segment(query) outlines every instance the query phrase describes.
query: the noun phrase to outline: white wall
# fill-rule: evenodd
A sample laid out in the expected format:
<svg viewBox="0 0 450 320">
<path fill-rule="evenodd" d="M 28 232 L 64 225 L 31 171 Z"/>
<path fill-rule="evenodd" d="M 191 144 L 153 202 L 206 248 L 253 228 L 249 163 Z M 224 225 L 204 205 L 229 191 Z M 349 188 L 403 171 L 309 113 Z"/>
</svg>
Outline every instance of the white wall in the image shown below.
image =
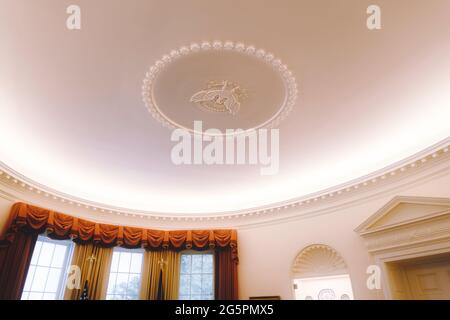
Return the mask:
<svg viewBox="0 0 450 320">
<path fill-rule="evenodd" d="M 450 174 L 408 189 L 386 195 L 348 208 L 335 211 L 325 215 L 258 227 L 239 228 L 239 254 L 240 258 L 239 273 L 240 298 L 245 299 L 251 296 L 279 296 L 283 299 L 294 299 L 290 269 L 296 256 L 304 247 L 316 243 L 326 244 L 336 249 L 347 263 L 352 282 L 355 299 L 384 299 L 382 290 L 369 291 L 366 286 L 366 268 L 373 262 L 366 249 L 362 239 L 353 230 L 396 195 L 438 197 L 450 197 Z"/>
</svg>

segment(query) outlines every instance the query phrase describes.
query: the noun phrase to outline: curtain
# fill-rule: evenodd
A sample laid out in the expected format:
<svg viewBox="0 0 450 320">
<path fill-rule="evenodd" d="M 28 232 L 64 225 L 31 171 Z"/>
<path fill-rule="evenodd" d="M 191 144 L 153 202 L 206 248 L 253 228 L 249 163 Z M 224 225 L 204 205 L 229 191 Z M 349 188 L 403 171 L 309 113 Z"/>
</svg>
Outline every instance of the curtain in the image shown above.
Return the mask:
<svg viewBox="0 0 450 320">
<path fill-rule="evenodd" d="M 20 300 L 31 260 L 36 242 L 38 237 L 37 233 L 29 233 L 24 230 L 19 230 L 11 240 L 12 242 L 3 244 L 0 248 L 0 300 Z"/>
<path fill-rule="evenodd" d="M 161 271 L 160 264 L 163 267 L 162 272 L 162 300 L 174 300 L 178 299 L 180 266 L 181 254 L 180 252 L 165 250 L 160 251 L 146 251 L 144 255 L 143 270 L 142 274 L 140 298 L 144 300 L 156 300 L 158 295 L 159 280 Z M 161 258 L 164 262 L 161 264 Z"/>
<path fill-rule="evenodd" d="M 165 262 L 163 272 L 163 299 L 178 299 L 180 261 L 180 251 L 185 249 L 200 250 L 215 249 L 215 293 L 216 299 L 238 299 L 237 272 L 238 255 L 237 250 L 237 230 L 175 230 L 167 231 L 103 224 L 86 220 L 24 203 L 14 203 L 7 226 L 0 236 L 0 245 L 6 245 L 5 249 L 0 249 L 0 298 L 9 299 L 20 299 L 34 247 L 38 234 L 46 233 L 51 239 L 72 239 L 77 243 L 71 265 L 78 265 L 82 272 L 80 287 L 84 285 L 86 278 L 88 282 L 90 299 L 105 299 L 113 246 L 119 246 L 127 248 L 146 248 L 144 268 L 140 295 L 142 299 L 156 299 L 160 269 L 158 261 L 162 258 Z M 78 299 L 82 292 L 82 288 L 65 291 L 65 299 Z M 86 259 L 92 256 L 96 257 L 93 263 Z M 23 233 L 25 230 L 31 234 Z"/>
<path fill-rule="evenodd" d="M 215 254 L 215 300 L 238 300 L 238 284 L 237 265 L 238 261 L 236 248 L 227 247 L 223 248 L 217 248 Z"/>
<path fill-rule="evenodd" d="M 88 282 L 88 296 L 89 300 L 98 300 L 105 299 L 113 251 L 113 248 L 105 248 L 92 244 L 76 244 L 72 258 L 71 265 L 75 265 L 79 267 L 81 271 L 80 289 L 70 289 L 66 288 L 64 299 L 69 300 L 76 300 L 80 299 L 86 279 Z"/>
<path fill-rule="evenodd" d="M 75 239 L 79 243 L 95 243 L 105 247 L 116 246 L 122 246 L 128 248 L 138 248 L 143 247 L 153 250 L 171 249 L 176 250 L 191 249 L 198 250 L 211 249 L 216 247 L 237 246 L 237 235 L 236 230 L 179 230 L 165 231 L 104 224 L 93 222 L 50 210 L 22 203 L 15 203 L 12 208 L 9 220 L 9 225 L 5 234 L 0 235 L 0 240 L 9 241 L 17 229 L 25 227 L 38 233 L 46 232 L 51 239 Z"/>
</svg>

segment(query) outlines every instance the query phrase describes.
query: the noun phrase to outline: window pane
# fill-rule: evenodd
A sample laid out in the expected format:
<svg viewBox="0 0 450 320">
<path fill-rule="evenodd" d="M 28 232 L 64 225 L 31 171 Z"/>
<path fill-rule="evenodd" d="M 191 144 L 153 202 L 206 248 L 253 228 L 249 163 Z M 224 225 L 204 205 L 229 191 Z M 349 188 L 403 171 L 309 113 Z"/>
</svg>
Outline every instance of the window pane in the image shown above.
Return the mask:
<svg viewBox="0 0 450 320">
<path fill-rule="evenodd" d="M 108 285 L 108 289 L 107 292 L 110 293 L 114 293 L 115 291 L 115 286 L 117 275 L 117 273 L 111 273 L 109 279 Z"/>
<path fill-rule="evenodd" d="M 124 252 L 120 252 L 119 266 L 118 269 L 119 272 L 128 272 L 130 267 L 131 258 L 131 254 Z"/>
<path fill-rule="evenodd" d="M 191 273 L 191 255 L 182 255 L 181 258 L 181 272 L 182 274 L 186 274 Z"/>
<path fill-rule="evenodd" d="M 123 292 L 126 292 L 126 290 L 128 282 L 128 273 L 118 273 L 117 275 L 117 279 L 116 286 L 117 286 L 116 290 L 120 291 L 115 293 Z"/>
<path fill-rule="evenodd" d="M 37 241 L 35 247 L 34 251 L 33 252 L 31 263 L 32 265 L 36 265 L 39 257 L 40 252 L 42 245 L 42 241 Z"/>
<path fill-rule="evenodd" d="M 27 299 L 32 300 L 42 300 L 43 294 L 42 292 L 30 292 L 29 294 L 29 298 Z"/>
<path fill-rule="evenodd" d="M 35 273 L 35 274 L 32 285 L 31 286 L 31 291 L 40 291 L 40 292 L 44 291 L 48 273 L 48 268 L 46 267 L 37 267 Z"/>
<path fill-rule="evenodd" d="M 55 300 L 56 298 L 56 294 L 54 293 L 44 293 L 43 298 L 43 300 Z"/>
<path fill-rule="evenodd" d="M 208 254 L 204 254 L 206 255 L 203 255 L 203 273 L 213 273 L 213 255 Z"/>
<path fill-rule="evenodd" d="M 51 243 L 47 242 L 42 243 L 42 247 L 38 262 L 38 265 L 43 266 L 50 266 L 54 249 L 55 245 Z"/>
<path fill-rule="evenodd" d="M 62 268 L 63 266 L 67 248 L 67 246 L 61 245 L 56 245 L 55 248 L 52 261 L 51 266 L 54 267 Z"/>
<path fill-rule="evenodd" d="M 180 295 L 189 295 L 190 293 L 190 275 L 181 275 L 180 278 Z"/>
<path fill-rule="evenodd" d="M 133 273 L 139 273 L 141 272 L 142 264 L 142 254 L 134 254 L 136 253 L 132 254 L 131 265 L 130 272 Z"/>
<path fill-rule="evenodd" d="M 194 254 L 196 255 L 192 255 L 192 273 L 201 273 L 202 271 L 202 255 L 200 254 Z"/>
<path fill-rule="evenodd" d="M 34 275 L 36 267 L 32 265 L 29 268 L 25 284 L 24 289 L 24 291 L 30 291 L 32 282 Z"/>
<path fill-rule="evenodd" d="M 213 294 L 213 279 L 211 275 L 209 274 L 203 274 L 202 277 L 202 294 L 210 295 Z"/>
<path fill-rule="evenodd" d="M 128 285 L 127 292 L 129 296 L 133 296 L 129 298 L 132 299 L 133 299 L 133 297 L 138 295 L 140 283 L 140 275 L 134 274 L 130 274 L 128 281 Z"/>
<path fill-rule="evenodd" d="M 202 292 L 202 286 L 201 282 L 202 278 L 201 274 L 193 274 L 191 277 L 191 294 L 201 294 Z"/>
<path fill-rule="evenodd" d="M 111 267 L 111 272 L 117 272 L 119 259 L 120 253 L 118 252 L 114 252 L 113 255 Z"/>
<path fill-rule="evenodd" d="M 61 273 L 61 269 L 50 268 L 49 274 L 45 290 L 45 292 L 54 293 L 57 291 Z"/>
</svg>

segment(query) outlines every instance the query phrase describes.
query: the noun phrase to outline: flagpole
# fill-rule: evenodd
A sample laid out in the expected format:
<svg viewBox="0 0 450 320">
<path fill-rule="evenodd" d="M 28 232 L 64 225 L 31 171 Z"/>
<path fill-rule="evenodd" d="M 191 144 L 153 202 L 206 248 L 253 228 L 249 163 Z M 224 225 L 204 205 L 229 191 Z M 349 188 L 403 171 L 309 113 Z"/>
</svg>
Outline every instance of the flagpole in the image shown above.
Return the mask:
<svg viewBox="0 0 450 320">
<path fill-rule="evenodd" d="M 89 261 L 89 265 L 87 274 L 85 282 L 83 289 L 83 291 L 80 297 L 80 300 L 89 300 L 89 293 L 88 280 L 91 274 L 93 263 L 95 262 L 96 258 L 93 253 L 92 255 L 87 258 L 86 261 Z"/>
<path fill-rule="evenodd" d="M 163 270 L 166 263 L 167 265 L 167 262 L 161 256 L 161 258 L 158 263 L 159 263 L 160 269 L 158 285 L 158 288 L 156 300 L 163 300 Z"/>
</svg>

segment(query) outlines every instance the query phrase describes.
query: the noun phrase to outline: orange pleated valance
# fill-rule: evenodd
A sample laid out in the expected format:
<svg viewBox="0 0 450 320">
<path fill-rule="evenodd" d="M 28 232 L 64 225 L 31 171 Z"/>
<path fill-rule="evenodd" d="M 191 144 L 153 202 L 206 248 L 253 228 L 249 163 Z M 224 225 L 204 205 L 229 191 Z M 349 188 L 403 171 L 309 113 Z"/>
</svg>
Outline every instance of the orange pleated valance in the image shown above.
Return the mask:
<svg viewBox="0 0 450 320">
<path fill-rule="evenodd" d="M 23 229 L 33 232 L 42 233 L 46 232 L 49 237 L 56 239 L 72 239 L 76 242 L 84 243 L 91 242 L 104 246 L 121 246 L 129 248 L 144 247 L 150 249 L 173 249 L 177 250 L 188 249 L 204 249 L 220 247 L 233 247 L 237 258 L 237 235 L 236 230 L 184 230 L 170 231 L 154 230 L 132 227 L 103 224 L 85 220 L 50 210 L 22 203 L 15 203 L 12 208 L 6 234 L 2 235 L 3 240 L 11 241 L 18 230 Z"/>
</svg>

